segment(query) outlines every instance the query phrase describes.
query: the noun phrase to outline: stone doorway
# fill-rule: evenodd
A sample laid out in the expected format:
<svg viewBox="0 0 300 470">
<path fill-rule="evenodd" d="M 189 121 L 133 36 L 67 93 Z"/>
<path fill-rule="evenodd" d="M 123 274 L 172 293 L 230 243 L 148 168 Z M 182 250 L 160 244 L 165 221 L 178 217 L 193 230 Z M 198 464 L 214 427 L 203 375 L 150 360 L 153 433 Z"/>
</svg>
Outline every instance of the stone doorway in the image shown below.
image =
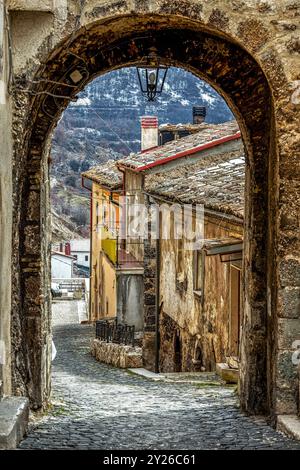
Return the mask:
<svg viewBox="0 0 300 470">
<path fill-rule="evenodd" d="M 165 64 L 185 68 L 212 85 L 225 99 L 235 115 L 240 127 L 247 155 L 244 261 L 243 272 L 243 293 L 244 319 L 241 343 L 241 403 L 244 409 L 252 413 L 272 413 L 281 411 L 276 393 L 275 378 L 280 371 L 277 353 L 277 279 L 276 236 L 278 211 L 277 198 L 278 194 L 277 173 L 278 152 L 275 131 L 275 114 L 271 88 L 263 70 L 250 53 L 219 26 L 205 27 L 197 19 L 197 12 L 192 8 L 193 19 L 168 13 L 161 14 L 111 15 L 108 21 L 100 18 L 108 13 L 101 10 L 98 20 L 77 28 L 76 33 L 68 33 L 49 53 L 39 60 L 39 67 L 32 67 L 31 94 L 19 93 L 15 97 L 15 107 L 21 111 L 15 114 L 15 130 L 22 137 L 15 141 L 15 189 L 13 291 L 13 377 L 14 387 L 30 397 L 33 408 L 39 408 L 48 400 L 50 389 L 50 331 L 48 215 L 49 211 L 48 160 L 51 134 L 65 107 L 87 83 L 100 74 L 120 67 L 137 65 L 154 45 Z M 289 410 L 294 412 L 295 402 L 287 397 Z M 293 395 L 295 399 L 296 378 L 293 374 Z M 21 74 L 15 82 L 22 84 Z"/>
</svg>

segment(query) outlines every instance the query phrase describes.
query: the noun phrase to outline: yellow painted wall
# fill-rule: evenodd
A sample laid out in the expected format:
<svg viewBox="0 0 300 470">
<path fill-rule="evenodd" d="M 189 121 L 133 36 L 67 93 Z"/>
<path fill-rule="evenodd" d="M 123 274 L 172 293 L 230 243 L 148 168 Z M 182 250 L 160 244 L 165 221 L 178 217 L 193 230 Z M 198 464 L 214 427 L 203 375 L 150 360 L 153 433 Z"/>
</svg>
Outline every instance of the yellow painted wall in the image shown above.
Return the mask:
<svg viewBox="0 0 300 470">
<path fill-rule="evenodd" d="M 114 263 L 115 259 L 116 247 L 115 234 L 110 230 L 118 227 L 119 221 L 119 209 L 117 205 L 112 203 L 110 199 L 110 192 L 103 188 L 98 183 L 92 182 L 92 246 L 91 295 L 91 309 L 90 316 L 92 321 L 99 319 L 116 315 L 116 275 Z M 113 193 L 112 197 L 114 201 L 118 202 L 119 197 L 118 193 Z M 114 227 L 112 225 L 112 220 L 115 220 Z"/>
</svg>

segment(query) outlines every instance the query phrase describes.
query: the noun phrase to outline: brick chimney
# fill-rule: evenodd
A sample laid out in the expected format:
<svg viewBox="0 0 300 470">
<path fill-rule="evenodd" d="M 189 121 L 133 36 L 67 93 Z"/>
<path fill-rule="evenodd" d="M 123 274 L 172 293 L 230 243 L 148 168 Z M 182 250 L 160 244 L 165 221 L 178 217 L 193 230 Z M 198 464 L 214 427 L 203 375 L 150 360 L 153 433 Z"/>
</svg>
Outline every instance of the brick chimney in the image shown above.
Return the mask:
<svg viewBox="0 0 300 470">
<path fill-rule="evenodd" d="M 205 121 L 206 113 L 206 107 L 204 106 L 196 106 L 198 107 L 193 107 L 193 124 L 200 124 Z"/>
<path fill-rule="evenodd" d="M 66 242 L 65 245 L 65 254 L 70 256 L 71 252 L 71 247 L 69 242 Z"/>
<path fill-rule="evenodd" d="M 141 151 L 145 151 L 149 149 L 154 148 L 158 146 L 158 118 L 155 116 L 143 116 L 141 119 Z"/>
</svg>

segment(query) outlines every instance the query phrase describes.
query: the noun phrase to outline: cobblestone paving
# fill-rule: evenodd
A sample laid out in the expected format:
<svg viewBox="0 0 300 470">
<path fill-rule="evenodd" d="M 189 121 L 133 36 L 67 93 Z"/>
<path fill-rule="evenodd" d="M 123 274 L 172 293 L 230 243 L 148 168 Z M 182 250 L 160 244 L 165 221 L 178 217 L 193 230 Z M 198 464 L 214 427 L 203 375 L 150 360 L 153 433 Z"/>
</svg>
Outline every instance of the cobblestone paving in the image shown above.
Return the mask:
<svg viewBox="0 0 300 470">
<path fill-rule="evenodd" d="M 300 449 L 300 443 L 295 442 L 276 432 L 261 419 L 254 420 L 243 415 L 238 409 L 233 389 L 228 387 L 201 387 L 188 384 L 155 382 L 97 362 L 89 354 L 89 341 L 93 334 L 93 328 L 87 325 L 79 325 L 76 301 L 53 304 L 54 338 L 57 350 L 57 356 L 53 363 L 53 407 L 49 413 L 32 424 L 28 437 L 20 444 L 21 449 L 185 449 Z"/>
</svg>

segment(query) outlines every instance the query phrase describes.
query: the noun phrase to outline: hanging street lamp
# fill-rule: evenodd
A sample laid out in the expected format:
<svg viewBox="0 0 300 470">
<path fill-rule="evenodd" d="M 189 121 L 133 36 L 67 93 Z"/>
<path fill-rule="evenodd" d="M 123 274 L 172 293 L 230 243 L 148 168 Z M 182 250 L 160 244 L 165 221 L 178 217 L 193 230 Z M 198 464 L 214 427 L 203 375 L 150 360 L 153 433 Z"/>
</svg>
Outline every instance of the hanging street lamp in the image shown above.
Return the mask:
<svg viewBox="0 0 300 470">
<path fill-rule="evenodd" d="M 159 59 L 156 48 L 152 47 L 150 50 L 149 55 L 143 58 L 142 61 L 145 65 L 141 67 L 137 67 L 137 72 L 140 88 L 143 95 L 147 97 L 148 101 L 151 102 L 155 101 L 156 97 L 162 93 L 168 69 L 168 67 L 160 65 Z"/>
</svg>

